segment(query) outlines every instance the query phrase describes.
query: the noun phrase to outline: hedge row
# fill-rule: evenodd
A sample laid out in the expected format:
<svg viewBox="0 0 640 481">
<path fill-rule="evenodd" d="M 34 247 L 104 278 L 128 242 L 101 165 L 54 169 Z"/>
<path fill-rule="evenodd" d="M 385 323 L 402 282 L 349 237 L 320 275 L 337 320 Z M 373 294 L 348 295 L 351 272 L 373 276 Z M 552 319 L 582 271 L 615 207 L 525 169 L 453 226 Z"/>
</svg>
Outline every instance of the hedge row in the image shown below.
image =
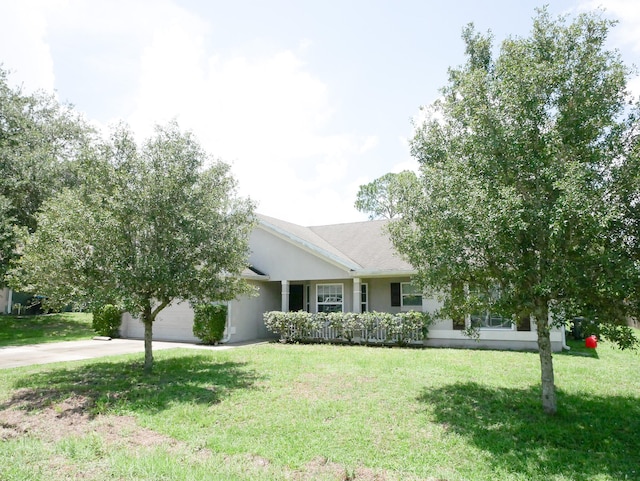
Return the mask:
<svg viewBox="0 0 640 481">
<path fill-rule="evenodd" d="M 280 335 L 281 340 L 288 342 L 342 342 L 368 344 L 391 344 L 404 345 L 414 342 L 421 342 L 427 337 L 428 329 L 433 320 L 427 313 L 412 311 L 395 314 L 375 312 L 354 313 L 350 312 L 321 313 L 313 314 L 303 311 L 292 312 L 270 311 L 265 313 L 263 317 L 266 326 L 270 331 Z"/>
</svg>

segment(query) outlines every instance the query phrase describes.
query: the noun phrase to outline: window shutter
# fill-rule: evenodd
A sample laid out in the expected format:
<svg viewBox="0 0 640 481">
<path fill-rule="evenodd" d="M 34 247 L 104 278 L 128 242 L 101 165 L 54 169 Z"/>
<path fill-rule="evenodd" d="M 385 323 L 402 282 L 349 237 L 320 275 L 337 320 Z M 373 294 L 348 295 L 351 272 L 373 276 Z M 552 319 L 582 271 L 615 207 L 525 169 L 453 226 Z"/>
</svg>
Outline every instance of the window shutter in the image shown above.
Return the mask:
<svg viewBox="0 0 640 481">
<path fill-rule="evenodd" d="M 454 318 L 453 321 L 453 329 L 456 330 L 463 330 L 467 327 L 465 325 L 465 320 L 463 316 L 458 318 Z"/>
<path fill-rule="evenodd" d="M 400 283 L 391 283 L 391 306 L 395 307 L 399 307 L 401 304 L 401 287 Z"/>
<path fill-rule="evenodd" d="M 530 331 L 531 329 L 531 324 L 530 315 L 528 314 L 526 315 L 521 316 L 520 320 L 521 321 L 517 323 L 517 331 Z"/>
</svg>

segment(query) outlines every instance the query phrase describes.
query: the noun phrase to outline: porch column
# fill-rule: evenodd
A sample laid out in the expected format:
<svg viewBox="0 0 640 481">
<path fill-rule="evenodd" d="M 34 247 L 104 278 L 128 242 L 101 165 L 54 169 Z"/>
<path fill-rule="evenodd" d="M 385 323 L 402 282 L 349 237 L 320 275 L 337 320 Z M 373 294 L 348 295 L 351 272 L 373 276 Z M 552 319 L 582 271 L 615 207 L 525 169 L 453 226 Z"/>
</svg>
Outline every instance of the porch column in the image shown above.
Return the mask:
<svg viewBox="0 0 640 481">
<path fill-rule="evenodd" d="M 290 289 L 288 280 L 282 280 L 281 283 L 281 312 L 289 312 L 289 303 Z"/>
<path fill-rule="evenodd" d="M 352 312 L 357 313 L 361 313 L 361 305 L 362 307 L 361 298 L 361 278 L 353 278 L 353 307 Z"/>
</svg>

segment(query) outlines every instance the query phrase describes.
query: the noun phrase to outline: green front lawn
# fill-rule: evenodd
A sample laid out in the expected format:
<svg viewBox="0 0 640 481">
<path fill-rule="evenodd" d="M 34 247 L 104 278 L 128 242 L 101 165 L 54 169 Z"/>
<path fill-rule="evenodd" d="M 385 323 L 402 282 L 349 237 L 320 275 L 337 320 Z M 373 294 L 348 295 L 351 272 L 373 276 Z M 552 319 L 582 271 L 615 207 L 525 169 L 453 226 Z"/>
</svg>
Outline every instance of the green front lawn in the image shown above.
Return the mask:
<svg viewBox="0 0 640 481">
<path fill-rule="evenodd" d="M 96 335 L 92 328 L 92 313 L 59 313 L 52 314 L 29 316 L 0 315 L 0 346 L 35 344 L 51 342 L 87 339 Z"/>
<path fill-rule="evenodd" d="M 536 353 L 433 349 L 420 350 L 314 345 L 267 344 L 224 351 L 157 351 L 153 375 L 142 375 L 142 355 L 0 371 L 0 455 L 12 463 L 0 463 L 0 479 L 7 480 L 203 480 L 488 480 L 640 480 L 640 354 L 618 351 L 601 343 L 597 358 L 559 354 L 554 357 L 560 407 L 557 417 L 542 415 L 539 398 L 539 361 Z"/>
</svg>

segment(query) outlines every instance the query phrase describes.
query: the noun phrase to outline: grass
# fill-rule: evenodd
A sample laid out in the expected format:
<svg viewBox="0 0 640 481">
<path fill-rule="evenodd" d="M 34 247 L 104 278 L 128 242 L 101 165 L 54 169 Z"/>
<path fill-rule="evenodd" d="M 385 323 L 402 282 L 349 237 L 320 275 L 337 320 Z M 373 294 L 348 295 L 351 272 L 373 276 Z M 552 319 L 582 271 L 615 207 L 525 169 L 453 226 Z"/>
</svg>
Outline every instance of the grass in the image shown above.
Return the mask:
<svg viewBox="0 0 640 481">
<path fill-rule="evenodd" d="M 91 327 L 92 321 L 92 313 L 58 313 L 52 314 L 28 316 L 0 315 L 0 347 L 30 344 L 87 339 L 96 335 Z"/>
<path fill-rule="evenodd" d="M 0 480 L 54 480 L 79 478 L 91 480 L 425 480 L 613 480 L 640 479 L 640 355 L 600 344 L 595 358 L 561 353 L 554 358 L 560 412 L 554 418 L 543 415 L 540 405 L 538 355 L 530 353 L 438 349 L 418 350 L 315 345 L 267 344 L 224 351 L 169 350 L 157 352 L 153 375 L 143 376 L 141 355 L 135 355 L 0 371 L 0 457 L 14 461 L 0 464 Z"/>
</svg>

